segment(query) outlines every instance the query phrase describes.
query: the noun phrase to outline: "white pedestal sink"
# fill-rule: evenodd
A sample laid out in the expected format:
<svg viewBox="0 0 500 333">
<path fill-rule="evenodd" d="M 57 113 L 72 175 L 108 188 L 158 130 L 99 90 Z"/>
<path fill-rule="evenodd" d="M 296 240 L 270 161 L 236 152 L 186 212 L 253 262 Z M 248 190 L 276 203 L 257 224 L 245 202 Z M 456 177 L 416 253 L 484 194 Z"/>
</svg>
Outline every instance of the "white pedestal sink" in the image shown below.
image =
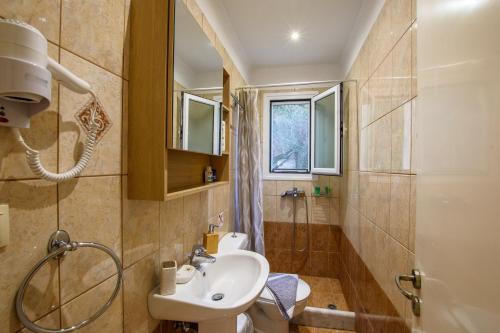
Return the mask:
<svg viewBox="0 0 500 333">
<path fill-rule="evenodd" d="M 175 295 L 163 296 L 159 294 L 159 287 L 152 291 L 149 296 L 148 303 L 150 313 L 155 319 L 194 322 L 199 323 L 199 333 L 236 333 L 236 319 L 237 315 L 247 310 L 255 301 L 263 289 L 267 280 L 269 272 L 269 264 L 263 256 L 253 252 L 241 250 L 236 250 L 216 255 L 216 262 L 203 264 L 191 281 L 185 284 L 178 284 Z"/>
</svg>

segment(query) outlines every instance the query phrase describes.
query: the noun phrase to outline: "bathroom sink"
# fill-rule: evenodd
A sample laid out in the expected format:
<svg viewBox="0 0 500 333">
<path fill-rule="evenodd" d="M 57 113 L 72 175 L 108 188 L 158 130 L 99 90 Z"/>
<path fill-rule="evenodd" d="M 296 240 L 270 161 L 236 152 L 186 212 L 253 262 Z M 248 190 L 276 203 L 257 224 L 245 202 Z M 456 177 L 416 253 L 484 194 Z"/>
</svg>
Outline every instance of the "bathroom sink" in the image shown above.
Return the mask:
<svg viewBox="0 0 500 333">
<path fill-rule="evenodd" d="M 215 255 L 217 262 L 202 264 L 201 268 L 197 270 L 193 279 L 185 284 L 177 284 L 175 295 L 163 296 L 159 294 L 159 287 L 152 291 L 149 296 L 149 310 L 153 318 L 161 320 L 169 320 L 193 322 L 199 323 L 199 332 L 234 332 L 236 328 L 236 316 L 245 311 L 253 304 L 263 290 L 269 274 L 269 264 L 263 256 L 253 252 L 242 250 L 235 250 Z"/>
</svg>

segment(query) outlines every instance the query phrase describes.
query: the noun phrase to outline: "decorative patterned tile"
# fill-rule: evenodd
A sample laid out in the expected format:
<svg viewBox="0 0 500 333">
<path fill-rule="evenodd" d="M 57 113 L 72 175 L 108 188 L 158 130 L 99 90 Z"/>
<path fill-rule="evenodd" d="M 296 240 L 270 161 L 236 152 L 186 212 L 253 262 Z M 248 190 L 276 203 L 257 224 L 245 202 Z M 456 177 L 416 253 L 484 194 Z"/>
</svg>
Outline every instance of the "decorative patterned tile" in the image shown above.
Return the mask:
<svg viewBox="0 0 500 333">
<path fill-rule="evenodd" d="M 90 136 L 91 130 L 91 115 L 93 111 L 95 113 L 95 117 L 94 121 L 98 126 L 96 138 L 96 141 L 98 144 L 101 139 L 111 127 L 112 125 L 111 119 L 104 109 L 98 98 L 96 99 L 91 98 L 75 115 L 76 120 L 84 130 L 87 136 Z"/>
</svg>

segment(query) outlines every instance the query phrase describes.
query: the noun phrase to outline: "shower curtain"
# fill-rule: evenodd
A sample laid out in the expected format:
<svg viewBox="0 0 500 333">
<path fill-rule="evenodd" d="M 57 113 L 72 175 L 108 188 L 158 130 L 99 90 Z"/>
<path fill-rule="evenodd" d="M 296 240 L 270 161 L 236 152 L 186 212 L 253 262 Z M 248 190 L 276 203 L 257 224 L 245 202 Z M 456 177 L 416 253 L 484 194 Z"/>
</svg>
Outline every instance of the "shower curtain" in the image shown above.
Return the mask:
<svg viewBox="0 0 500 333">
<path fill-rule="evenodd" d="M 236 217 L 235 222 L 237 231 L 245 233 L 249 235 L 251 250 L 264 255 L 264 236 L 262 178 L 261 148 L 259 116 L 257 105 L 258 90 L 252 89 L 240 90 L 239 97 L 239 101 L 242 107 L 236 106 L 240 111 L 235 113 L 237 114 L 234 121 L 238 126 L 236 130 L 237 135 L 236 154 L 236 174 L 235 189 Z"/>
</svg>

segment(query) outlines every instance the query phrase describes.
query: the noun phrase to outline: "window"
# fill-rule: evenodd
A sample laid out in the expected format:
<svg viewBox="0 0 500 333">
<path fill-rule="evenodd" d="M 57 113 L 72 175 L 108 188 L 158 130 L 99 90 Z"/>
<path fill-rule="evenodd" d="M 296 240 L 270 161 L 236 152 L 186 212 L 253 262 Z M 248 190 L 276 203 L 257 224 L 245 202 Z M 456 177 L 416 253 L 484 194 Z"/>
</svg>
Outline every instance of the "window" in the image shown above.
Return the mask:
<svg viewBox="0 0 500 333">
<path fill-rule="evenodd" d="M 340 175 L 342 163 L 342 113 L 341 100 L 342 86 L 338 85 L 319 94 L 314 91 L 309 92 L 275 93 L 265 94 L 263 98 L 263 132 L 264 140 L 263 147 L 264 179 L 301 180 L 312 180 L 314 174 Z"/>
<path fill-rule="evenodd" d="M 270 100 L 270 161 L 269 168 L 271 173 L 309 173 L 310 169 L 310 116 L 311 102 L 308 98 L 307 100 Z"/>
<path fill-rule="evenodd" d="M 311 167 L 311 99 L 319 93 L 316 91 L 308 91 L 306 92 L 292 92 L 268 93 L 263 96 L 263 134 L 264 138 L 263 147 L 263 167 L 264 179 L 303 180 L 312 180 L 314 176 L 310 173 Z"/>
</svg>

